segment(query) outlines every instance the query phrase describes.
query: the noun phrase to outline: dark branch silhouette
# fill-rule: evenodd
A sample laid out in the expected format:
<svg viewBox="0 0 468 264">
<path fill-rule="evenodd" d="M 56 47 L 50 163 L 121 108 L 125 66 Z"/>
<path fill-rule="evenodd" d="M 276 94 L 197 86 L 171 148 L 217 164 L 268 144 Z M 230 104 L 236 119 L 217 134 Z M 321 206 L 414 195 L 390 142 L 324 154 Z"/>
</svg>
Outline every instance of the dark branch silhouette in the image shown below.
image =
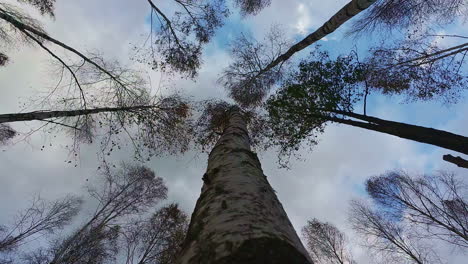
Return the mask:
<svg viewBox="0 0 468 264">
<path fill-rule="evenodd" d="M 431 175 L 427 175 L 416 177 L 412 177 L 408 174 L 402 171 L 394 171 L 379 176 L 375 176 L 369 179 L 366 184 L 366 188 L 368 193 L 376 203 L 380 205 L 385 212 L 394 218 L 404 218 L 411 224 L 422 227 L 426 234 L 419 233 L 420 236 L 431 238 L 437 237 L 454 245 L 462 247 L 468 247 L 468 204 L 464 196 L 468 189 L 464 183 L 456 178 L 454 174 L 446 172 L 441 172 Z"/>
<path fill-rule="evenodd" d="M 34 198 L 31 205 L 16 216 L 13 223 L 8 226 L 0 226 L 0 252 L 3 253 L 12 251 L 33 239 L 37 238 L 39 236 L 56 232 L 58 230 L 69 224 L 73 217 L 78 213 L 81 204 L 81 200 L 75 197 L 70 196 L 51 202 L 47 202 L 39 197 Z"/>
<path fill-rule="evenodd" d="M 443 160 L 447 161 L 448 162 L 452 163 L 458 166 L 458 167 L 467 168 L 468 168 L 468 161 L 464 159 L 459 156 L 456 157 L 449 154 L 445 154 L 447 155 L 443 155 Z"/>
<path fill-rule="evenodd" d="M 338 264 L 351 264 L 355 263 L 346 245 L 347 240 L 345 235 L 333 225 L 329 223 L 320 222 L 320 221 L 316 219 L 308 220 L 306 225 L 302 229 L 302 234 L 306 241 L 306 244 L 310 253 L 314 263 L 331 264 L 337 263 Z"/>
<path fill-rule="evenodd" d="M 88 192 L 98 203 L 95 211 L 86 222 L 71 235 L 65 239 L 56 241 L 52 247 L 50 255 L 49 263 L 53 264 L 64 263 L 81 263 L 92 260 L 95 261 L 102 261 L 116 256 L 116 244 L 120 228 L 126 221 L 132 221 L 127 217 L 134 217 L 145 212 L 160 201 L 166 198 L 167 189 L 164 184 L 162 178 L 156 177 L 154 172 L 146 167 L 142 166 L 122 164 L 121 169 L 115 170 L 108 167 L 104 167 L 100 185 L 95 183 L 88 188 Z"/>
<path fill-rule="evenodd" d="M 188 218 L 186 214 L 180 210 L 177 204 L 171 204 L 161 208 L 148 218 L 123 228 L 122 232 L 123 238 L 123 242 L 122 251 L 124 252 L 125 264 L 142 264 L 153 263 L 170 264 L 174 262 L 181 248 L 188 226 Z"/>
<path fill-rule="evenodd" d="M 431 253 L 429 249 L 413 236 L 405 226 L 401 223 L 389 220 L 383 215 L 361 202 L 353 201 L 351 205 L 350 217 L 350 221 L 354 230 L 365 239 L 365 246 L 369 247 L 371 250 L 389 263 L 403 263 L 407 262 L 420 264 L 431 263 Z"/>
</svg>

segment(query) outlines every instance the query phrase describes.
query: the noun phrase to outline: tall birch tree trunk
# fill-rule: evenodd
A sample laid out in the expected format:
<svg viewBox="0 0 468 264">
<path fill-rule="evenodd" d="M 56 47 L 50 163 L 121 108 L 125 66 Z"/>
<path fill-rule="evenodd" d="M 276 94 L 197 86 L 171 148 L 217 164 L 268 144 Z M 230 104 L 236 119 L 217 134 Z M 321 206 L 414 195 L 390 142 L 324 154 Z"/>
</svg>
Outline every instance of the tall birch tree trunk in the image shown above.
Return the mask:
<svg viewBox="0 0 468 264">
<path fill-rule="evenodd" d="M 119 112 L 130 112 L 140 110 L 150 109 L 154 109 L 167 110 L 167 108 L 163 108 L 153 105 L 140 105 L 142 106 L 118 107 L 109 107 L 86 109 L 69 110 L 57 111 L 36 111 L 32 112 L 20 113 L 0 114 L 0 123 L 6 123 L 24 121 L 45 120 L 53 118 L 57 118 L 72 117 L 102 113 Z"/>
<path fill-rule="evenodd" d="M 225 128 L 222 135 L 209 155 L 207 172 L 203 176 L 204 183 L 193 214 L 181 255 L 176 263 L 181 264 L 198 263 L 209 264 L 213 263 L 222 264 L 241 263 L 246 264 L 263 263 L 276 264 L 274 263 L 308 264 L 312 263 L 276 195 L 263 172 L 257 155 L 251 151 L 249 137 L 245 121 L 239 108 L 235 107 L 230 111 L 228 124 Z"/>
<path fill-rule="evenodd" d="M 419 142 L 433 145 L 459 152 L 468 155 L 468 137 L 452 133 L 442 130 L 393 121 L 377 118 L 372 116 L 357 114 L 357 113 L 335 110 L 326 110 L 326 111 L 335 113 L 365 121 L 363 122 L 347 119 L 329 116 L 324 116 L 316 115 L 319 117 L 332 121 L 353 126 L 384 133 Z"/>
</svg>

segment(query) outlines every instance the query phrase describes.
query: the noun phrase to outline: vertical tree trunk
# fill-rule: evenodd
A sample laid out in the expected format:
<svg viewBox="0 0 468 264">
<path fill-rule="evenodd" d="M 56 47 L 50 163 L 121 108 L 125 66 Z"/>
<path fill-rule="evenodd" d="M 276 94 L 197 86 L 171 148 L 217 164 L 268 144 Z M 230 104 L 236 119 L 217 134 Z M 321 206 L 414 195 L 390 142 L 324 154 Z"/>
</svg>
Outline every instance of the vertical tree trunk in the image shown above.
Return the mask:
<svg viewBox="0 0 468 264">
<path fill-rule="evenodd" d="M 260 163 L 255 153 L 251 151 L 247 127 L 238 107 L 231 110 L 228 124 L 219 140 L 209 155 L 207 172 L 203 176 L 204 184 L 192 216 L 187 236 L 177 264 L 199 263 L 208 264 L 214 263 L 221 264 L 241 263 L 246 264 L 263 263 L 276 264 L 274 263 L 308 264 L 312 263 L 277 197 L 262 171 Z"/>
</svg>

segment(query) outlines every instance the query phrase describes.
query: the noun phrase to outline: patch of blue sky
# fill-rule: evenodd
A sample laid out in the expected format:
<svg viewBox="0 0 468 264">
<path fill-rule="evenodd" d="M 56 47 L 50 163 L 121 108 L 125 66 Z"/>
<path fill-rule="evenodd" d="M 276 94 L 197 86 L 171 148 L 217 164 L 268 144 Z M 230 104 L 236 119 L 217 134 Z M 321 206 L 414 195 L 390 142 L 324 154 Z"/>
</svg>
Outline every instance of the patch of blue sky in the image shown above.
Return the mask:
<svg viewBox="0 0 468 264">
<path fill-rule="evenodd" d="M 216 52 L 220 50 L 227 50 L 231 41 L 242 34 L 249 36 L 252 34 L 250 27 L 247 23 L 243 22 L 242 17 L 238 13 L 234 13 L 225 20 L 224 25 L 218 29 L 215 35 L 209 44 L 204 48 L 205 55 L 209 56 Z"/>
<path fill-rule="evenodd" d="M 360 197 L 366 197 L 367 195 L 366 189 L 364 184 L 360 183 L 362 182 L 356 183 L 357 182 L 353 183 L 352 182 L 351 186 L 353 193 L 354 193 Z"/>
</svg>

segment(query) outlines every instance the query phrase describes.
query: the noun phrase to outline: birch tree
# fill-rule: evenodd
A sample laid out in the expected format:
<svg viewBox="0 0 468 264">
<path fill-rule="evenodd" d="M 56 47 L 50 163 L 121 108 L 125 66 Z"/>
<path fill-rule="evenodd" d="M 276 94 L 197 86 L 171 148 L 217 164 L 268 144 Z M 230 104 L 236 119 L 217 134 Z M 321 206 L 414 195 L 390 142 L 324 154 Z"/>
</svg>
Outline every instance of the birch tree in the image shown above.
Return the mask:
<svg viewBox="0 0 468 264">
<path fill-rule="evenodd" d="M 72 219 L 76 216 L 80 208 L 82 202 L 78 197 L 70 196 L 50 202 L 48 202 L 39 197 L 35 197 L 29 207 L 16 215 L 12 224 L 0 226 L 0 262 L 3 263 L 2 261 L 8 262 L 9 256 L 13 253 L 17 254 L 18 248 L 42 236 L 52 234 L 70 223 Z"/>
<path fill-rule="evenodd" d="M 353 201 L 351 204 L 350 217 L 350 221 L 354 230 L 361 235 L 365 242 L 364 245 L 371 249 L 372 251 L 387 262 L 408 263 L 415 263 L 420 264 L 429 263 L 433 263 L 437 258 L 429 247 L 416 238 L 404 224 L 398 221 L 393 221 L 364 203 L 359 201 Z"/>
<path fill-rule="evenodd" d="M 368 79 L 369 66 L 357 62 L 353 56 L 345 56 L 339 57 L 335 60 L 331 60 L 326 53 L 318 53 L 301 62 L 298 70 L 294 72 L 285 80 L 282 88 L 269 98 L 265 105 L 267 109 L 271 128 L 270 138 L 281 147 L 281 151 L 286 157 L 298 149 L 301 144 L 305 142 L 315 145 L 318 141 L 318 135 L 323 132 L 327 123 L 336 123 L 343 124 L 392 135 L 456 151 L 464 154 L 468 154 L 468 138 L 464 136 L 437 129 L 383 119 L 368 115 L 366 111 L 367 107 L 366 100 L 372 85 Z M 364 114 L 359 113 L 354 109 L 359 101 L 363 101 Z"/>
<path fill-rule="evenodd" d="M 119 170 L 107 167 L 103 168 L 102 183 L 89 186 L 88 193 L 95 199 L 98 204 L 94 211 L 87 221 L 76 230 L 68 237 L 54 241 L 49 250 L 47 263 L 53 264 L 64 263 L 100 263 L 105 260 L 112 259 L 116 256 L 118 249 L 117 243 L 121 227 L 125 222 L 131 220 L 127 217 L 134 217 L 147 211 L 150 207 L 154 206 L 160 201 L 166 198 L 167 189 L 163 182 L 162 178 L 156 177 L 153 171 L 146 167 L 142 166 L 123 164 Z"/>
<path fill-rule="evenodd" d="M 173 263 L 177 257 L 186 234 L 188 226 L 188 218 L 186 214 L 180 210 L 177 204 L 170 204 L 163 207 L 158 210 L 148 218 L 123 227 L 121 232 L 122 240 L 120 248 L 125 264 L 131 264 L 135 263 L 139 264 L 154 263 L 169 264 Z"/>
<path fill-rule="evenodd" d="M 382 175 L 374 176 L 367 180 L 366 185 L 367 192 L 376 203 L 380 206 L 382 211 L 394 218 L 402 217 L 413 226 L 419 226 L 421 231 L 419 234 L 420 237 L 440 239 L 458 247 L 464 248 L 468 248 L 468 204 L 466 200 L 467 189 L 466 184 L 452 173 L 448 172 L 439 172 L 429 175 L 412 176 L 408 173 L 403 171 L 393 171 Z"/>
<path fill-rule="evenodd" d="M 307 224 L 302 229 L 302 234 L 306 241 L 308 249 L 314 262 L 315 263 L 332 264 L 336 263 L 341 264 L 351 264 L 355 263 L 347 246 L 347 239 L 344 233 L 343 233 L 337 228 L 331 224 L 326 222 L 321 222 L 317 219 L 307 220 Z"/>
<path fill-rule="evenodd" d="M 96 140 L 95 135 L 101 134 L 101 152 L 104 156 L 121 147 L 122 140 L 134 145 L 136 157 L 141 160 L 163 153 L 177 153 L 184 152 L 189 144 L 186 136 L 190 134 L 190 109 L 187 102 L 179 96 L 162 97 L 153 95 L 149 86 L 141 77 L 141 73 L 116 61 L 109 61 L 100 54 L 81 51 L 47 33 L 38 21 L 17 6 L 0 3 L 0 38 L 7 49 L 21 43 L 37 46 L 49 55 L 53 62 L 53 75 L 57 77 L 57 84 L 42 98 L 35 98 L 38 110 L 26 113 L 3 114 L 1 123 L 34 120 L 44 122 L 39 128 L 24 134 L 24 139 L 38 129 L 49 131 L 64 129 L 73 137 L 71 149 L 75 154 L 82 142 L 91 143 Z M 148 63 L 155 69 L 175 73 L 194 78 L 201 64 L 202 46 L 208 43 L 229 13 L 225 0 L 200 1 L 173 0 L 175 11 L 164 10 L 161 3 L 146 0 L 151 10 L 151 28 L 149 34 L 149 50 L 139 49 L 145 52 L 137 61 Z M 269 1 L 235 1 L 243 15 L 253 15 L 269 4 Z M 44 15 L 54 16 L 54 8 L 55 0 L 18 0 L 34 6 Z M 9 124 L 1 125 L 0 143 L 5 143 L 18 134 Z M 5 52 L 0 51 L 0 65 L 5 65 L 9 59 Z M 128 135 L 125 140 L 120 135 Z M 180 133 L 172 133 L 175 129 Z"/>
<path fill-rule="evenodd" d="M 222 133 L 209 155 L 207 171 L 203 176 L 203 186 L 192 215 L 187 235 L 179 257 L 175 263 L 307 263 L 311 262 L 274 191 L 263 173 L 257 155 L 251 151 L 250 140 L 245 119 L 241 110 L 236 106 L 224 108 L 223 117 L 219 119 L 218 128 Z"/>
</svg>

